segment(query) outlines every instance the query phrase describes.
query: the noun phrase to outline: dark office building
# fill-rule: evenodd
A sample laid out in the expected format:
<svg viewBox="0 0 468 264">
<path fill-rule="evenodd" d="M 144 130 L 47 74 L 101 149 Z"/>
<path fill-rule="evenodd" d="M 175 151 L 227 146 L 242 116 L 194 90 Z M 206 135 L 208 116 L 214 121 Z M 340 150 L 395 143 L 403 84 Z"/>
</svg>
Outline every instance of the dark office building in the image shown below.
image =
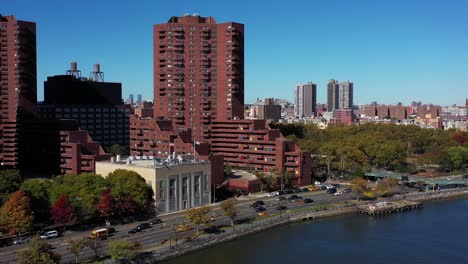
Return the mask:
<svg viewBox="0 0 468 264">
<path fill-rule="evenodd" d="M 19 162 L 17 153 L 21 152 L 19 144 L 21 140 L 21 129 L 23 121 L 32 118 L 37 102 L 37 85 L 36 54 L 36 24 L 32 22 L 20 21 L 11 15 L 5 16 L 0 16 L 0 161 L 1 167 L 17 168 Z"/>
<path fill-rule="evenodd" d="M 331 112 L 334 110 L 340 108 L 338 107 L 339 103 L 339 84 L 337 80 L 332 80 L 334 79 L 330 80 L 329 81 L 327 85 L 327 111 Z"/>
<path fill-rule="evenodd" d="M 68 71 L 68 75 L 61 75 L 48 77 L 44 84 L 44 102 L 39 105 L 41 117 L 48 120 L 55 119 L 74 119 L 78 121 L 79 127 L 83 130 L 87 130 L 94 141 L 98 142 L 107 149 L 114 144 L 118 144 L 128 148 L 129 144 L 129 126 L 130 106 L 122 103 L 121 83 L 99 82 L 89 80 L 80 76 L 75 65 L 72 64 L 72 70 Z"/>
</svg>

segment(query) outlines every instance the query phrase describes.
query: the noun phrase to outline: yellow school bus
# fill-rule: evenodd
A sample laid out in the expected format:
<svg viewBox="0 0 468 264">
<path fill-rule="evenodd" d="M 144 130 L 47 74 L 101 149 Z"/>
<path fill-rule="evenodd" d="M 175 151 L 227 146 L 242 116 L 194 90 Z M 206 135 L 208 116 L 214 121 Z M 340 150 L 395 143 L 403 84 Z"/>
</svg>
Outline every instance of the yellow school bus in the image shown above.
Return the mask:
<svg viewBox="0 0 468 264">
<path fill-rule="evenodd" d="M 103 228 L 101 229 L 93 230 L 89 236 L 87 236 L 91 239 L 107 239 L 108 235 L 108 231 L 107 228 Z"/>
</svg>

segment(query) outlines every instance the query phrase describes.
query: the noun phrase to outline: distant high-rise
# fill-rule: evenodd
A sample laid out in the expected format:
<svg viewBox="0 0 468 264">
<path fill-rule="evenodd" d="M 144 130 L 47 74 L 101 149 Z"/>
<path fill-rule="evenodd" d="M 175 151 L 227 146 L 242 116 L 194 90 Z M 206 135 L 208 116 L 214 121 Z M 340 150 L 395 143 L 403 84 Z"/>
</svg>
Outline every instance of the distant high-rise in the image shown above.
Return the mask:
<svg viewBox="0 0 468 264">
<path fill-rule="evenodd" d="M 339 84 L 337 80 L 330 79 L 327 85 L 327 111 L 330 112 L 338 108 L 338 102 L 339 96 L 338 98 L 339 90 Z"/>
<path fill-rule="evenodd" d="M 18 166 L 19 150 L 22 141 L 20 136 L 22 123 L 28 116 L 32 116 L 35 111 L 37 100 L 37 79 L 36 56 L 36 24 L 32 22 L 20 21 L 11 15 L 5 16 L 0 16 L 0 160 L 1 166 L 16 168 Z"/>
<path fill-rule="evenodd" d="M 338 109 L 351 109 L 353 105 L 353 83 L 347 80 L 343 82 L 339 84 Z"/>
<path fill-rule="evenodd" d="M 134 94 L 129 94 L 129 100 L 131 105 L 135 104 L 134 103 Z"/>
<path fill-rule="evenodd" d="M 142 96 L 143 95 L 139 94 L 137 96 L 137 103 L 139 103 L 137 104 L 142 103 Z"/>
<path fill-rule="evenodd" d="M 213 17 L 202 17 L 197 14 L 191 15 L 187 14 L 182 17 L 171 17 L 167 23 L 154 25 L 154 118 L 161 117 L 173 120 L 176 129 L 192 129 L 195 140 L 209 142 L 211 121 L 216 120 L 243 119 L 244 113 L 244 25 L 232 22 L 218 24 Z"/>
<path fill-rule="evenodd" d="M 306 83 L 308 84 L 303 84 L 299 83 L 295 88 L 295 105 L 294 112 L 295 116 L 300 117 L 309 117 L 314 115 L 316 110 L 316 84 L 310 82 Z"/>
</svg>

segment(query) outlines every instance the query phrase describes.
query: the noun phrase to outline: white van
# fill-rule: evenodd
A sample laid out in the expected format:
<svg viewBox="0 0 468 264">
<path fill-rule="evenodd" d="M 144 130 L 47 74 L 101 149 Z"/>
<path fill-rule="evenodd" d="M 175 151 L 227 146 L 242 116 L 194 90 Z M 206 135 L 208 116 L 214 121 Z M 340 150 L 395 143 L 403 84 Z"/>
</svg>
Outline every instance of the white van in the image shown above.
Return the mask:
<svg viewBox="0 0 468 264">
<path fill-rule="evenodd" d="M 58 232 L 56 230 L 52 230 L 52 231 L 45 232 L 44 235 L 39 236 L 44 239 L 49 239 L 58 237 Z"/>
</svg>

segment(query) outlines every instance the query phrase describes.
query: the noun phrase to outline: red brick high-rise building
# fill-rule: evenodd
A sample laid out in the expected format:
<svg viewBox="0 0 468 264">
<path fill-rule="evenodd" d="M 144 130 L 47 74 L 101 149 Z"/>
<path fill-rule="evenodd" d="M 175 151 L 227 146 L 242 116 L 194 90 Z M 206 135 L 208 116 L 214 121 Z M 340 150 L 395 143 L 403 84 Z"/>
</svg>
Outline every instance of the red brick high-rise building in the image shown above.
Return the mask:
<svg viewBox="0 0 468 264">
<path fill-rule="evenodd" d="M 176 129 L 192 129 L 195 140 L 205 142 L 209 141 L 211 122 L 215 120 L 228 120 L 236 118 L 243 119 L 244 97 L 244 24 L 230 22 L 217 24 L 213 17 L 201 17 L 197 14 L 191 15 L 186 14 L 182 17 L 171 17 L 167 23 L 154 25 L 154 116 L 172 120 Z"/>
<path fill-rule="evenodd" d="M 16 168 L 18 165 L 20 143 L 19 136 L 22 122 L 35 112 L 37 100 L 37 80 L 36 57 L 36 24 L 32 22 L 20 21 L 11 15 L 5 16 L 0 16 L 0 162 L 2 166 Z"/>
</svg>

